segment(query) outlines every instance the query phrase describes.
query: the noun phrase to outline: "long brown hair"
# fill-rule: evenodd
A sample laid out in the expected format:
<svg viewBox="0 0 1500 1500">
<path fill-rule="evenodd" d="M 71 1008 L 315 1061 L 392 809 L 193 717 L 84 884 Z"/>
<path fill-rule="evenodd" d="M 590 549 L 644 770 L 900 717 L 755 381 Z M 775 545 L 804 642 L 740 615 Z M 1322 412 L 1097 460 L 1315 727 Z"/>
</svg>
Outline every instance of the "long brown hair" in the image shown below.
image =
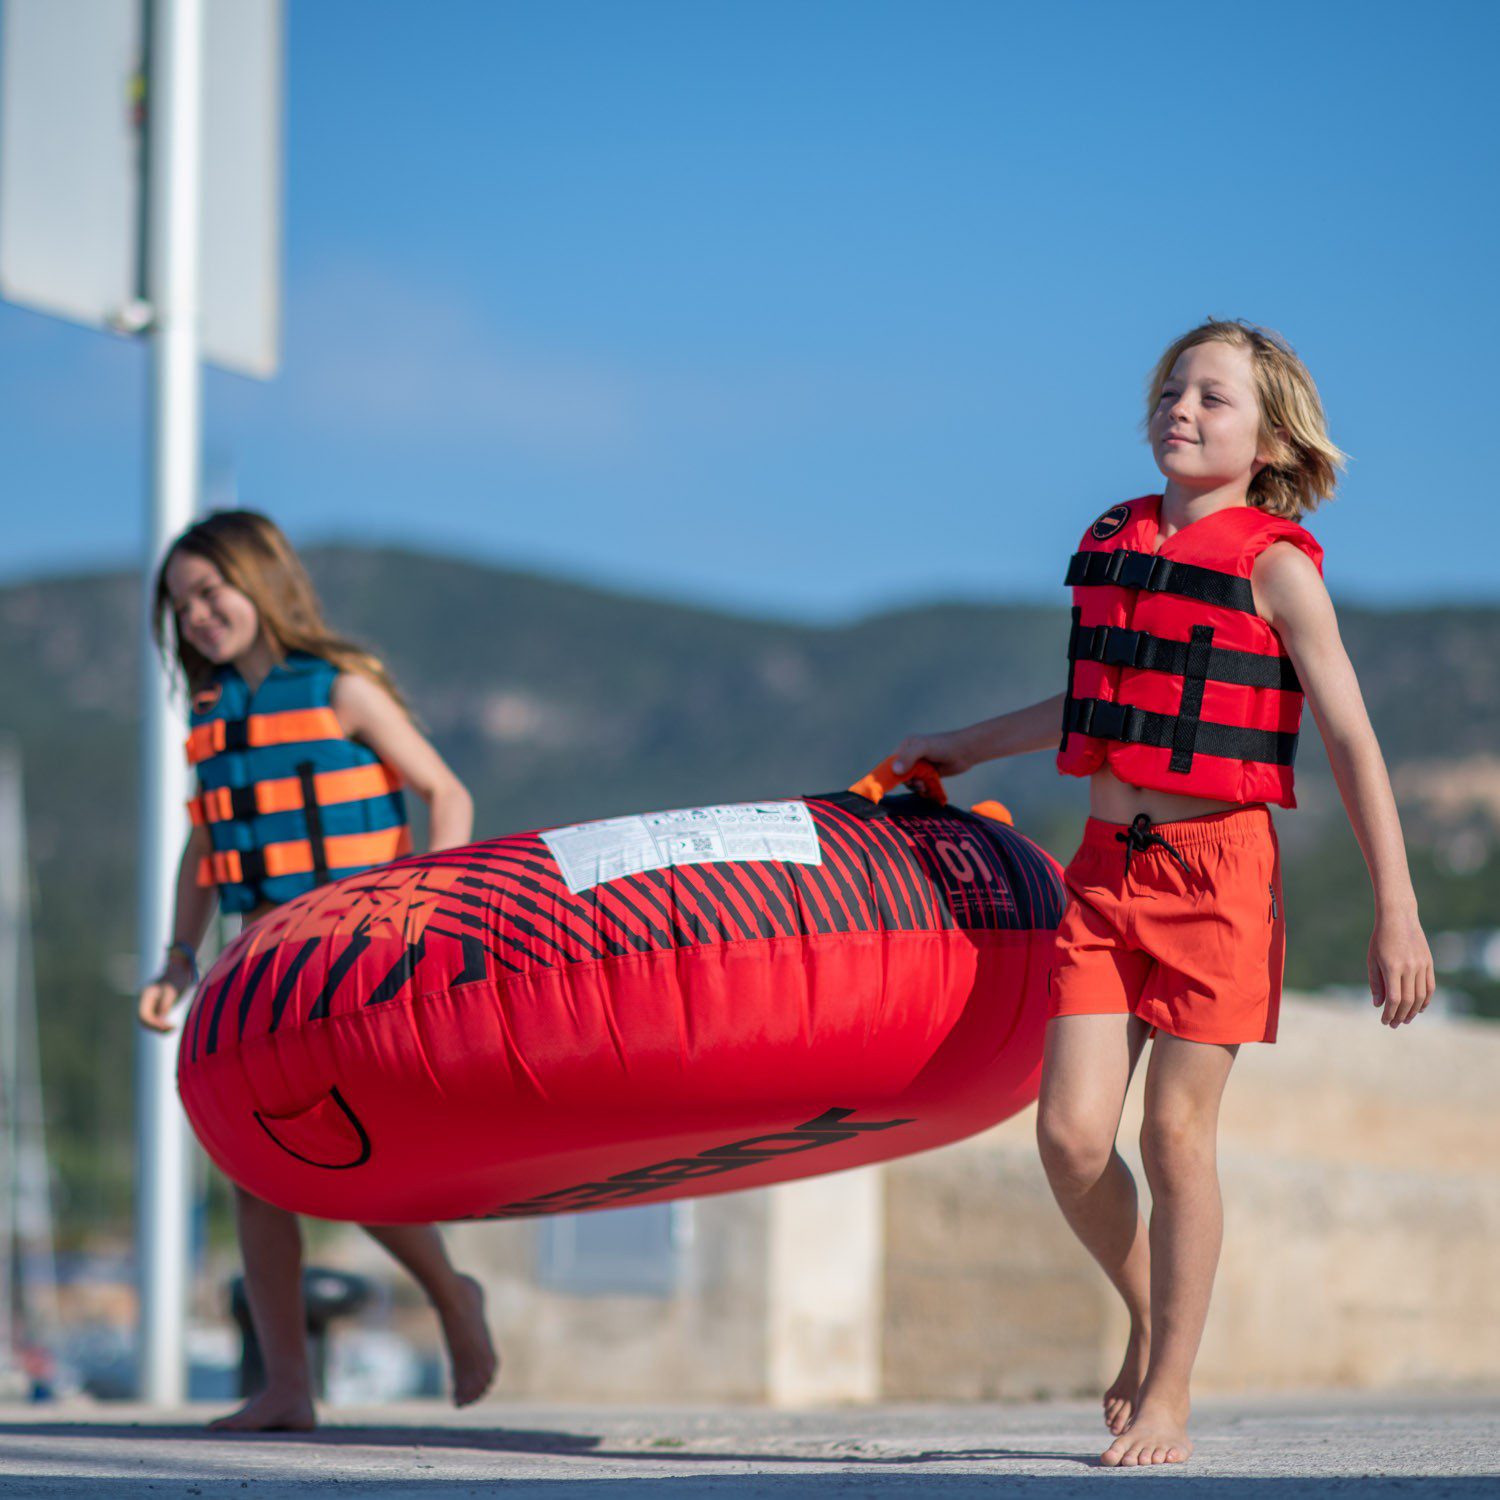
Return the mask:
<svg viewBox="0 0 1500 1500">
<path fill-rule="evenodd" d="M 1260 446 L 1271 458 L 1251 479 L 1247 501 L 1273 515 L 1296 520 L 1335 493 L 1338 469 L 1345 467 L 1348 458 L 1329 438 L 1321 399 L 1308 368 L 1284 338 L 1272 330 L 1240 320 L 1210 319 L 1175 340 L 1160 358 L 1147 384 L 1146 425 L 1160 402 L 1162 388 L 1178 358 L 1190 347 L 1207 342 L 1221 342 L 1250 352 L 1261 417 Z"/>
<path fill-rule="evenodd" d="M 218 667 L 182 638 L 166 581 L 167 566 L 176 553 L 191 553 L 213 564 L 227 582 L 248 597 L 255 607 L 265 636 L 278 661 L 294 650 L 326 660 L 340 671 L 358 673 L 378 683 L 410 714 L 410 710 L 384 665 L 376 655 L 334 632 L 325 621 L 319 599 L 303 565 L 280 528 L 266 516 L 249 510 L 215 511 L 183 532 L 167 550 L 156 576 L 152 625 L 156 641 L 164 657 L 174 654 L 191 694 L 211 686 Z"/>
</svg>

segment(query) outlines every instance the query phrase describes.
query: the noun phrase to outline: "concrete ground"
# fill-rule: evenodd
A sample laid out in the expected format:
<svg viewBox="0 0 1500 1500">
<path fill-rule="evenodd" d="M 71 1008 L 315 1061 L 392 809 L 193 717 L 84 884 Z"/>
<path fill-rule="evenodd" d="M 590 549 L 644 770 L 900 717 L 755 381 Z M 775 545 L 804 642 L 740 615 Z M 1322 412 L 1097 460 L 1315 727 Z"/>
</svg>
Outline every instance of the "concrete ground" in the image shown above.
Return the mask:
<svg viewBox="0 0 1500 1500">
<path fill-rule="evenodd" d="M 1194 1494 L 1276 1500 L 1347 1490 L 1365 1497 L 1386 1489 L 1428 1497 L 1500 1495 L 1500 1393 L 1427 1393 L 1204 1400 L 1196 1418 L 1197 1455 L 1191 1463 L 1164 1470 L 1102 1470 L 1096 1464 L 1106 1440 L 1095 1407 L 1081 1403 L 855 1408 L 799 1412 L 697 1407 L 605 1408 L 492 1404 L 462 1414 L 431 1404 L 336 1412 L 317 1434 L 226 1439 L 204 1434 L 199 1410 L 164 1416 L 125 1406 L 0 1407 L 0 1494 L 7 1500 L 36 1496 L 114 1497 L 369 1495 L 391 1500 L 505 1493 L 507 1500 L 621 1500 L 669 1489 L 675 1500 L 711 1495 L 728 1500 L 781 1500 L 798 1495 L 955 1500 L 994 1493 L 1000 1486 L 1058 1500 L 1111 1484 L 1154 1487 L 1196 1481 Z"/>
</svg>

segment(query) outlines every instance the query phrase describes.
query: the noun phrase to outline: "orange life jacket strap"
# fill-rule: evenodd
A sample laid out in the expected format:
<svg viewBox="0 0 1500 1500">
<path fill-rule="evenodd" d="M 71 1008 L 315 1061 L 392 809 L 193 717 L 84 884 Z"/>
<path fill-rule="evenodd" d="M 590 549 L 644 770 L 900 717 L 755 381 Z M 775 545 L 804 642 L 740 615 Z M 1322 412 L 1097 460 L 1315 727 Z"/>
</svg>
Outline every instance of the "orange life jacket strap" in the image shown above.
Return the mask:
<svg viewBox="0 0 1500 1500">
<path fill-rule="evenodd" d="M 242 720 L 216 719 L 193 728 L 186 742 L 187 759 L 191 765 L 227 750 L 238 750 L 311 741 L 347 738 L 331 706 L 254 715 Z"/>
<path fill-rule="evenodd" d="M 263 879 L 312 873 L 315 867 L 311 841 L 303 840 L 269 845 L 257 851 L 216 851 L 200 860 L 197 876 L 199 886 L 228 885 L 257 882 Z M 410 829 L 404 826 L 361 834 L 334 836 L 325 839 L 326 863 L 331 870 L 379 866 L 412 852 Z"/>
<path fill-rule="evenodd" d="M 304 806 L 303 785 L 298 776 L 255 783 L 247 788 L 220 787 L 206 790 L 189 801 L 188 809 L 194 826 L 228 821 L 237 816 L 259 815 L 298 810 Z M 315 797 L 319 805 L 326 806 L 378 797 L 398 791 L 402 785 L 400 777 L 386 765 L 379 763 L 316 774 L 314 778 Z M 236 814 L 235 801 L 241 801 L 243 810 Z"/>
</svg>

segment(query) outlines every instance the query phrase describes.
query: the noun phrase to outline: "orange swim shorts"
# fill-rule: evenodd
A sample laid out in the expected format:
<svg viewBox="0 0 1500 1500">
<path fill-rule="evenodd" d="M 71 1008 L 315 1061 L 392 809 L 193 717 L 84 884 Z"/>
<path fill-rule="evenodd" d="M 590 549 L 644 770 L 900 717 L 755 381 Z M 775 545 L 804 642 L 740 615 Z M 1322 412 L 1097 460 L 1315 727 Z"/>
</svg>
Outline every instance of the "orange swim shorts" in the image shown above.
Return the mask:
<svg viewBox="0 0 1500 1500">
<path fill-rule="evenodd" d="M 1173 1036 L 1221 1045 L 1275 1040 L 1286 942 L 1279 847 L 1268 806 L 1259 803 L 1184 820 L 1153 825 L 1143 814 L 1130 826 L 1089 817 L 1081 846 L 1063 873 L 1068 902 L 1058 930 L 1054 967 L 1049 977 L 1050 1015 L 1132 1014 Z"/>
</svg>

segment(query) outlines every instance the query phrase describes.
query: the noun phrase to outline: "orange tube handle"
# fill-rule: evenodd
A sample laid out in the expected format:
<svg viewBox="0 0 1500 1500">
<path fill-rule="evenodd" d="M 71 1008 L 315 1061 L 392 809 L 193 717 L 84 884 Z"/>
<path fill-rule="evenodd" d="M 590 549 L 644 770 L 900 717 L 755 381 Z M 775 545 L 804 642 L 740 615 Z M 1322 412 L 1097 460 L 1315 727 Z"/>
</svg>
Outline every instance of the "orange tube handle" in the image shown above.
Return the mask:
<svg viewBox="0 0 1500 1500">
<path fill-rule="evenodd" d="M 913 785 L 924 797 L 940 804 L 947 804 L 947 793 L 937 772 L 929 762 L 922 760 L 916 762 L 903 773 L 896 773 L 893 768 L 894 757 L 889 757 L 850 787 L 850 791 L 878 804 L 885 794 L 905 784 Z"/>
</svg>

